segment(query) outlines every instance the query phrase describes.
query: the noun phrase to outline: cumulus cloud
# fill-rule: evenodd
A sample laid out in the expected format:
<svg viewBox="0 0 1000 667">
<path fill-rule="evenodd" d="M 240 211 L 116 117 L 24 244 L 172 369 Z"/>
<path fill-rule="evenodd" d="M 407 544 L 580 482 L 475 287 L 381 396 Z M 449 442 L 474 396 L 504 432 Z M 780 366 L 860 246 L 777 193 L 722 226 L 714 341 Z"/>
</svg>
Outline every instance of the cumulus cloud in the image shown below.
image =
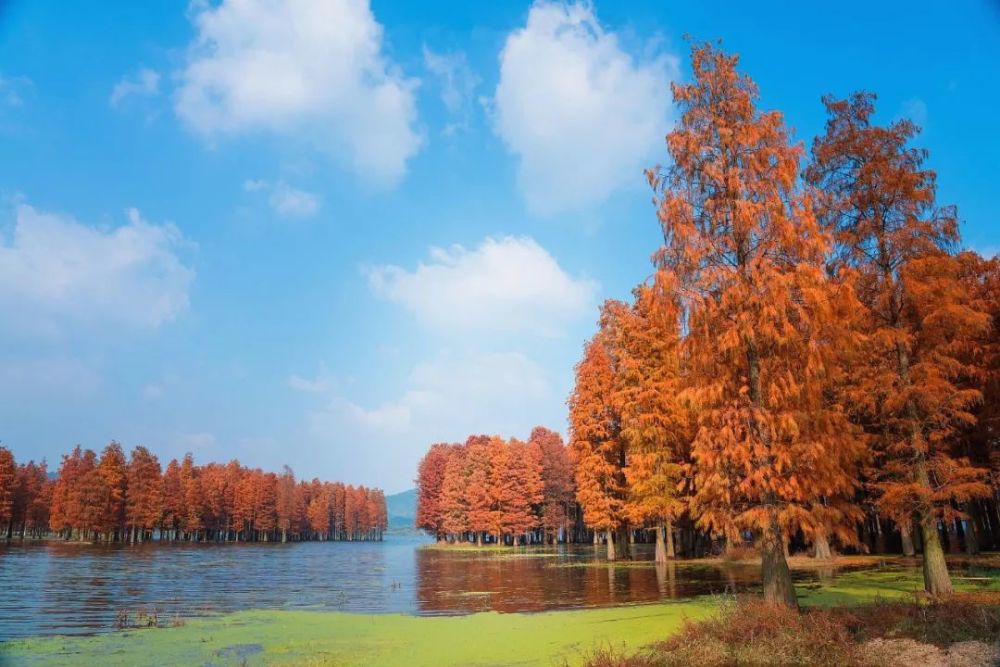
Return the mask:
<svg viewBox="0 0 1000 667">
<path fill-rule="evenodd" d="M 224 0 L 217 6 L 197 2 L 192 15 L 196 36 L 175 97 L 175 111 L 191 128 L 208 137 L 263 131 L 286 136 L 299 136 L 334 155 L 343 156 L 357 173 L 377 183 L 392 184 L 404 174 L 406 161 L 418 151 L 423 141 L 416 127 L 415 89 L 418 82 L 405 76 L 383 52 L 383 29 L 372 14 L 367 0 Z"/>
<path fill-rule="evenodd" d="M 518 182 L 529 208 L 541 215 L 578 210 L 600 203 L 621 186 L 642 182 L 642 170 L 651 165 L 669 127 L 671 109 L 669 83 L 679 75 L 678 58 L 666 53 L 653 58 L 635 58 L 623 50 L 615 33 L 603 29 L 590 4 L 536 3 L 529 11 L 526 25 L 509 34 L 500 55 L 500 78 L 494 95 L 495 131 L 519 161 Z"/>
<path fill-rule="evenodd" d="M 591 314 L 597 285 L 594 281 L 569 275 L 547 251 L 530 238 L 505 237 L 500 239 L 487 238 L 477 248 L 470 250 L 458 244 L 446 249 L 431 248 L 429 263 L 421 263 L 411 271 L 390 264 L 368 270 L 369 283 L 375 295 L 405 307 L 425 326 L 439 331 L 463 333 L 471 331 L 524 331 L 549 336 L 560 336 L 568 323 Z"/>
<path fill-rule="evenodd" d="M 183 263 L 179 253 L 187 243 L 175 225 L 149 223 L 134 209 L 126 210 L 127 224 L 110 228 L 86 225 L 69 216 L 40 211 L 26 204 L 18 204 L 15 209 L 14 225 L 9 240 L 0 238 L 0 303 L 5 315 L 0 321 L 0 330 L 53 334 L 75 324 L 97 324 L 152 329 L 174 318 L 188 307 L 188 294 L 195 272 Z"/>
<path fill-rule="evenodd" d="M 159 94 L 160 75 L 155 71 L 148 68 L 141 68 L 136 75 L 131 77 L 127 76 L 120 80 L 113 88 L 108 102 L 112 108 L 118 109 L 122 108 L 127 100 L 134 97 L 143 98 L 154 97 Z"/>
<path fill-rule="evenodd" d="M 308 218 L 313 216 L 319 211 L 320 201 L 318 196 L 307 191 L 293 187 L 282 181 L 271 183 L 261 180 L 249 180 L 244 183 L 244 190 L 248 192 L 264 191 L 268 193 L 268 202 L 274 212 L 283 218 Z"/>
<path fill-rule="evenodd" d="M 417 461 L 431 442 L 462 441 L 471 433 L 485 433 L 524 437 L 539 423 L 552 423 L 551 406 L 563 407 L 545 371 L 521 352 L 471 354 L 443 354 L 415 366 L 410 373 L 406 390 L 395 399 L 367 407 L 340 396 L 332 398 L 326 405 L 307 414 L 309 437 L 330 447 L 316 447 L 316 455 L 337 457 L 336 463 L 349 478 L 371 475 L 373 469 L 385 476 L 380 483 L 401 489 L 410 482 L 405 477 L 415 469 Z M 395 462 L 388 471 L 382 464 L 388 460 Z"/>
</svg>

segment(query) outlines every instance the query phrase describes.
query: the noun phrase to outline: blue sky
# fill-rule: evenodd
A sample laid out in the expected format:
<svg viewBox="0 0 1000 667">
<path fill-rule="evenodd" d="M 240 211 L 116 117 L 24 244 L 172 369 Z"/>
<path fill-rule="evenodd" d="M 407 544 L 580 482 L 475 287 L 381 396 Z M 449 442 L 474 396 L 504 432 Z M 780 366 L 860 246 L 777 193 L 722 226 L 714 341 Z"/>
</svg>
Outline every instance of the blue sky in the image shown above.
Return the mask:
<svg viewBox="0 0 1000 667">
<path fill-rule="evenodd" d="M 239 458 L 244 464 L 274 469 L 287 462 L 300 474 L 400 490 L 410 487 L 416 462 L 430 443 L 482 432 L 523 436 L 537 423 L 563 430 L 573 367 L 604 297 L 622 298 L 648 274 L 659 234 L 641 168 L 666 160 L 662 139 L 674 117 L 668 82 L 688 77 L 685 36 L 722 40 L 760 85 L 763 107 L 780 109 L 807 145 L 825 122 L 819 96 L 868 89 L 878 93 L 880 120 L 910 116 L 926 129 L 919 140 L 939 174 L 940 202 L 958 204 L 966 245 L 992 254 L 1000 244 L 994 198 L 1000 142 L 995 122 L 1000 95 L 1000 10 L 995 2 L 806 4 L 769 8 L 753 3 L 503 3 L 328 0 L 120 3 L 10 1 L 0 4 L 0 440 L 20 458 L 46 458 L 52 463 L 73 445 L 147 444 L 165 460 L 191 450 L 198 460 Z"/>
</svg>

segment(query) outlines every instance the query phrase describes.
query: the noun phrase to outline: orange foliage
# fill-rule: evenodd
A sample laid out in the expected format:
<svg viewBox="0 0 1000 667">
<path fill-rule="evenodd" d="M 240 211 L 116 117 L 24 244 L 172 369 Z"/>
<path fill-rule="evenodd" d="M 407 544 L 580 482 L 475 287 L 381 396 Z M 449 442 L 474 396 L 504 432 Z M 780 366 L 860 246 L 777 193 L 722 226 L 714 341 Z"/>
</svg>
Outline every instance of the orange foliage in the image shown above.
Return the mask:
<svg viewBox="0 0 1000 667">
<path fill-rule="evenodd" d="M 673 86 L 675 100 L 682 112 L 680 123 L 666 138 L 673 165 L 664 173 L 649 172 L 649 180 L 660 195 L 657 209 L 666 242 L 655 258 L 675 288 L 688 328 L 684 343 L 688 372 L 686 395 L 697 414 L 698 430 L 692 445 L 699 522 L 715 529 L 750 528 L 761 532 L 765 598 L 796 604 L 784 552 L 785 533 L 809 520 L 812 503 L 825 494 L 843 493 L 855 483 L 854 462 L 862 453 L 843 413 L 823 395 L 836 361 L 831 343 L 846 335 L 840 324 L 854 304 L 853 294 L 828 280 L 822 268 L 829 242 L 813 215 L 810 194 L 797 187 L 802 147 L 791 145 L 780 113 L 758 111 L 756 85 L 736 69 L 737 59 L 707 45 L 693 49 L 694 83 Z"/>
</svg>

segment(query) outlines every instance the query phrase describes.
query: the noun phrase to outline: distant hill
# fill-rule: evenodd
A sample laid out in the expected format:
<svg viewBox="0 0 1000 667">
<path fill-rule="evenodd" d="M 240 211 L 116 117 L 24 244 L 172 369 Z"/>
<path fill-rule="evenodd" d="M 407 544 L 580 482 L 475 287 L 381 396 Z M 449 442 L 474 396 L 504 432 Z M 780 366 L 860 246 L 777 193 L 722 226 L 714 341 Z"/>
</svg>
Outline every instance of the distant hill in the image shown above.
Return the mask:
<svg viewBox="0 0 1000 667">
<path fill-rule="evenodd" d="M 388 516 L 389 530 L 399 530 L 414 529 L 416 509 L 417 493 L 417 489 L 412 489 L 392 495 L 386 496 L 386 501 Z"/>
</svg>

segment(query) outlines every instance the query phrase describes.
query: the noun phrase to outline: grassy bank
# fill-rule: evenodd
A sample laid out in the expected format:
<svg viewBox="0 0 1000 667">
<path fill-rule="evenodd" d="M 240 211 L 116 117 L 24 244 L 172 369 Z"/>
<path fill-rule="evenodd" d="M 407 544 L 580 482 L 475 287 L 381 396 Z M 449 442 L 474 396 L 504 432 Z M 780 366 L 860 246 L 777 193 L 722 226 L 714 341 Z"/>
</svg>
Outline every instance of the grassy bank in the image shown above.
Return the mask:
<svg viewBox="0 0 1000 667">
<path fill-rule="evenodd" d="M 483 613 L 457 617 L 419 617 L 393 614 L 371 615 L 330 612 L 252 611 L 189 620 L 179 627 L 108 633 L 92 637 L 54 637 L 12 641 L 0 645 L 0 665 L 171 665 L 175 664 L 250 665 L 540 665 L 583 664 L 599 650 L 612 650 L 614 656 L 635 656 L 641 647 L 663 640 L 685 628 L 685 622 L 710 618 L 728 603 L 717 597 L 667 603 L 533 614 Z M 833 578 L 798 585 L 799 599 L 805 607 L 816 608 L 876 602 L 913 602 L 923 586 L 918 568 L 888 561 L 884 567 L 840 572 Z M 989 559 L 980 559 L 976 576 L 955 577 L 958 590 L 995 596 L 1000 589 L 1000 573 Z"/>
</svg>

